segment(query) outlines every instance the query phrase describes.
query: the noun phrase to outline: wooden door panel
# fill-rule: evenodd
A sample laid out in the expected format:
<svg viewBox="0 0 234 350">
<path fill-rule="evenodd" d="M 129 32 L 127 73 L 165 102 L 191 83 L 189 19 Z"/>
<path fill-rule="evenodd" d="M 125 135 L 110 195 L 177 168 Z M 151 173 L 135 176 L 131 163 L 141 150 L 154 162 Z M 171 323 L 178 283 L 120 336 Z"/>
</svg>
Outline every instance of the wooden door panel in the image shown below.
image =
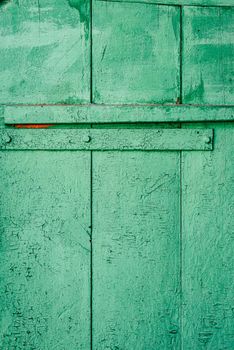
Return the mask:
<svg viewBox="0 0 234 350">
<path fill-rule="evenodd" d="M 93 152 L 93 177 L 92 181 L 93 195 L 92 201 L 93 207 L 93 303 L 93 349 L 134 349 L 138 350 L 147 349 L 175 349 L 179 347 L 179 329 L 180 272 L 180 219 L 179 190 L 180 186 L 179 171 L 179 152 Z"/>
<path fill-rule="evenodd" d="M 0 6 L 0 78 L 1 82 L 0 93 L 0 103 L 34 104 L 41 103 L 77 103 L 90 101 L 90 53 L 89 30 L 90 24 L 89 11 L 89 1 L 43 0 L 13 0 L 9 2 L 3 2 Z"/>
<path fill-rule="evenodd" d="M 180 12 L 178 7 L 171 7 L 136 3 L 132 4 L 126 3 L 94 1 L 93 8 L 93 101 L 97 103 L 124 103 L 145 102 L 149 103 L 160 102 L 176 102 L 179 96 L 179 54 Z M 165 69 L 165 63 L 166 61 L 167 69 Z"/>
<path fill-rule="evenodd" d="M 234 7 L 227 8 L 207 7 L 209 8 L 193 7 L 185 7 L 183 10 L 183 49 L 183 103 L 214 104 L 233 104 L 234 91 L 233 86 L 234 62 L 234 44 L 233 40 L 234 24 Z"/>
<path fill-rule="evenodd" d="M 182 329 L 183 333 L 183 348 L 187 350 L 202 349 L 233 349 L 234 343 L 233 289 L 234 267 L 234 257 L 233 253 L 234 245 L 234 219 L 233 215 L 234 203 L 234 160 L 233 151 L 234 129 L 231 123 L 217 125 L 211 124 L 197 125 L 201 127 L 215 127 L 215 135 L 214 152 L 182 152 L 182 238 L 182 285 L 183 307 Z"/>
<path fill-rule="evenodd" d="M 90 239 L 89 235 L 90 215 L 90 153 L 78 152 L 16 151 L 0 152 L 1 176 L 1 191 L 0 210 L 1 222 L 0 311 L 1 315 L 0 344 L 0 349 L 78 349 L 87 350 L 90 346 Z"/>
</svg>

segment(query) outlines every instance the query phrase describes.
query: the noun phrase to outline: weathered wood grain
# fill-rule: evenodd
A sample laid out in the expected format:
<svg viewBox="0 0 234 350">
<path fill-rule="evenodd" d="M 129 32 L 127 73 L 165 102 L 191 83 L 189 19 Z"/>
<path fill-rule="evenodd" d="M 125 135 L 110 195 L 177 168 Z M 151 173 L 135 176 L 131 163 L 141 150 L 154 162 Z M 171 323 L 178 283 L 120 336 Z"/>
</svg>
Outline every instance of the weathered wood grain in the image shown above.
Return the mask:
<svg viewBox="0 0 234 350">
<path fill-rule="evenodd" d="M 116 2 L 137 3 L 156 4 L 167 5 L 188 6 L 234 6 L 233 0 L 98 0 L 96 1 L 111 2 Z"/>
<path fill-rule="evenodd" d="M 89 40 L 90 34 L 89 1 L 73 0 L 13 0 L 2 2 L 0 6 L 0 103 L 67 103 L 90 102 L 90 44 Z"/>
<path fill-rule="evenodd" d="M 129 103 L 136 102 L 141 103 L 164 102 L 175 103 L 179 96 L 179 44 L 180 22 L 180 12 L 178 7 L 152 6 L 137 3 L 133 4 L 116 2 L 107 2 L 93 1 L 93 101 L 97 103 Z M 165 61 L 167 65 L 167 69 L 165 69 Z"/>
<path fill-rule="evenodd" d="M 93 349 L 133 349 L 137 350 L 178 349 L 179 343 L 179 235 L 179 153 L 161 152 L 93 152 L 93 177 L 92 181 L 93 195 L 93 321 Z"/>
<path fill-rule="evenodd" d="M 69 124 L 76 123 L 114 123 L 161 122 L 216 121 L 234 121 L 234 106 L 191 106 L 187 105 L 173 106 L 147 105 L 99 105 L 91 104 L 89 105 L 63 106 L 4 106 L 4 114 L 5 122 L 9 124 L 57 123 L 65 123 Z"/>
<path fill-rule="evenodd" d="M 185 7 L 183 10 L 183 103 L 218 104 L 233 104 L 234 98 L 234 85 L 233 83 L 234 71 L 234 8 L 189 8 Z"/>
<path fill-rule="evenodd" d="M 234 302 L 234 253 L 234 218 L 233 214 L 234 204 L 234 155 L 233 151 L 234 141 L 233 124 L 226 123 L 215 125 L 210 124 L 198 125 L 202 127 L 215 127 L 215 139 L 214 152 L 199 152 L 195 153 L 183 152 L 182 161 L 182 232 L 183 258 L 182 267 L 183 313 L 183 348 L 187 350 L 212 349 L 223 349 L 232 350 L 234 346 L 234 316 L 233 312 Z"/>
<path fill-rule="evenodd" d="M 0 154 L 0 172 L 1 176 L 0 193 L 0 221 L 1 225 L 0 270 L 0 311 L 1 315 L 0 334 L 0 349 L 57 349 L 86 350 L 90 348 L 90 239 L 89 235 L 90 215 L 90 154 L 81 152 L 2 152 Z"/>
<path fill-rule="evenodd" d="M 208 129 L 204 130 L 200 129 L 189 130 L 173 129 L 121 129 L 123 128 L 115 129 L 109 129 L 55 129 L 21 129 L 17 130 L 13 129 L 4 130 L 0 130 L 0 149 L 9 150 L 104 150 L 146 150 L 212 150 L 213 146 L 213 129 Z"/>
</svg>

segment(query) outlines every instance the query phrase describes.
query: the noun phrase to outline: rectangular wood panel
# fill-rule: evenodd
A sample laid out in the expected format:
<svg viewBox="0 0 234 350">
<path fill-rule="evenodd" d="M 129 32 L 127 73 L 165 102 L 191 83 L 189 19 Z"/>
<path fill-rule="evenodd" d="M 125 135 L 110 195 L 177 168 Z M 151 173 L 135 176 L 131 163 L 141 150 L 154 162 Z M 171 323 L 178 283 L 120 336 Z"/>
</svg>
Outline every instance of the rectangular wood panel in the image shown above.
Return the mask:
<svg viewBox="0 0 234 350">
<path fill-rule="evenodd" d="M 120 150 L 124 151 L 131 150 L 186 150 L 212 150 L 213 146 L 213 129 L 208 129 L 204 130 L 200 129 L 189 130 L 173 129 L 155 129 L 151 128 L 147 129 L 125 129 L 121 128 L 115 129 L 108 129 L 103 129 L 50 129 L 18 129 L 20 130 L 10 129 L 0 130 L 0 149 L 11 150 L 102 150 Z"/>
<path fill-rule="evenodd" d="M 233 78 L 234 72 L 234 7 L 230 8 L 188 8 L 184 7 L 183 12 L 183 103 L 212 104 L 233 104 L 234 98 Z"/>
<path fill-rule="evenodd" d="M 90 44 L 89 40 L 90 34 L 89 1 L 66 0 L 12 0 L 10 1 L 1 1 L 0 10 L 0 78 L 1 82 L 0 91 L 0 103 L 66 103 L 89 102 L 90 98 Z"/>
<path fill-rule="evenodd" d="M 101 105 L 89 104 L 91 105 L 61 106 L 4 106 L 4 119 L 7 124 L 17 124 L 52 123 L 57 124 L 62 123 L 66 124 L 85 123 L 120 123 L 169 122 L 204 121 L 226 121 L 234 120 L 234 106 L 196 106 L 182 105 L 178 106 L 142 105 L 121 105 L 117 106 L 109 105 Z"/>
<path fill-rule="evenodd" d="M 233 125 L 228 123 L 216 125 L 215 130 L 215 143 L 213 152 L 199 152 L 195 153 L 183 152 L 182 175 L 182 201 L 183 205 L 182 212 L 182 242 L 183 246 L 182 275 L 183 307 L 183 348 L 187 350 L 202 349 L 233 349 L 234 343 L 233 287 L 234 271 L 234 257 L 233 253 L 234 247 L 234 218 L 233 214 L 234 204 L 234 159 L 233 152 L 234 140 Z M 202 127 L 214 127 L 214 124 L 206 124 Z"/>
<path fill-rule="evenodd" d="M 178 349 L 180 344 L 179 327 L 179 296 L 180 290 L 179 271 L 180 267 L 179 258 L 179 238 L 180 232 L 179 215 L 180 211 L 179 204 L 179 153 L 142 152 L 93 152 L 93 248 L 93 349 L 134 349 L 138 350 L 173 349 Z"/>
<path fill-rule="evenodd" d="M 1 224 L 0 271 L 0 310 L 1 316 L 0 335 L 0 349 L 57 349 L 86 350 L 90 348 L 90 238 L 89 234 L 90 216 L 90 154 L 81 152 L 16 152 L 2 152 L 0 154 L 0 172 L 1 176 L 0 193 L 0 220 Z"/>
<path fill-rule="evenodd" d="M 148 4 L 138 3 L 133 4 L 116 2 L 108 2 L 93 1 L 93 102 L 98 103 L 130 103 L 135 102 L 140 103 L 167 102 L 171 103 L 176 102 L 179 96 L 179 56 L 180 12 L 179 8 L 175 7 L 159 6 L 149 6 Z M 167 64 L 167 69 L 165 69 L 165 61 Z"/>
</svg>

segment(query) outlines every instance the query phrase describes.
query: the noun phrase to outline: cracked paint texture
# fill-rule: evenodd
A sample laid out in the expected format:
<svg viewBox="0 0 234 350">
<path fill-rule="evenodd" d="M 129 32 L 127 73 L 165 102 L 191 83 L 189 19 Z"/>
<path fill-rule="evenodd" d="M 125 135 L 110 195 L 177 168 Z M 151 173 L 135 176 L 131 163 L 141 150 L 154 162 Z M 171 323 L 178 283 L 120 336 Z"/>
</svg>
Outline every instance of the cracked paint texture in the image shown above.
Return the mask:
<svg viewBox="0 0 234 350">
<path fill-rule="evenodd" d="M 56 1 L 36 0 L 24 0 L 18 1 L 14 0 L 0 7 L 0 78 L 1 82 L 0 93 L 0 103 L 78 103 L 89 102 L 90 92 L 89 80 L 90 74 L 89 23 L 89 1 L 70 1 L 60 0 Z"/>
</svg>

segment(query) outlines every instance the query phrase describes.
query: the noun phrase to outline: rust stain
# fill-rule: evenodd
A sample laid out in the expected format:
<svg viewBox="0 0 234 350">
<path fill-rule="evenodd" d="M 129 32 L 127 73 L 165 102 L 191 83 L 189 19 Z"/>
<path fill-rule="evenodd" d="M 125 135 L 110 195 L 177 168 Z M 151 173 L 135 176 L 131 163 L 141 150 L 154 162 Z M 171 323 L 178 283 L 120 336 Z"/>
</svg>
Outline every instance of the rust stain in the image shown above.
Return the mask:
<svg viewBox="0 0 234 350">
<path fill-rule="evenodd" d="M 53 124 L 15 124 L 14 127 L 17 128 L 22 129 L 20 128 L 25 129 L 23 128 L 28 129 L 35 129 L 50 128 L 48 127 L 55 125 Z"/>
</svg>

